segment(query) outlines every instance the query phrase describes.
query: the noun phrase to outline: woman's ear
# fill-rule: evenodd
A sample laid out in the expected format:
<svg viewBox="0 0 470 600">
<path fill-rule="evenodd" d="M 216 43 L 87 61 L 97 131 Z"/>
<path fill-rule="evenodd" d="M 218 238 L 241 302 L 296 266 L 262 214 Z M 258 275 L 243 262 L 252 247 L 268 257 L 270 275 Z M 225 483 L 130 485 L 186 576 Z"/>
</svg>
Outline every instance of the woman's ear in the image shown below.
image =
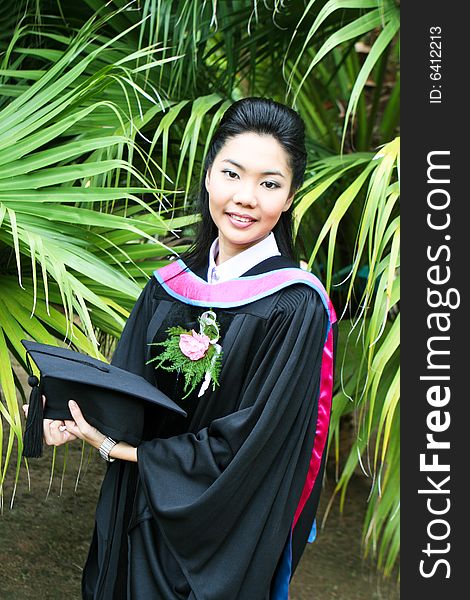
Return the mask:
<svg viewBox="0 0 470 600">
<path fill-rule="evenodd" d="M 207 169 L 205 177 L 205 186 L 207 191 L 208 191 L 208 187 L 210 182 L 210 174 L 212 166 L 212 165 Z"/>
<path fill-rule="evenodd" d="M 291 195 L 287 198 L 284 206 L 282 210 L 284 212 L 286 212 L 291 207 L 293 200 L 295 196 L 295 191 L 293 191 Z"/>
</svg>

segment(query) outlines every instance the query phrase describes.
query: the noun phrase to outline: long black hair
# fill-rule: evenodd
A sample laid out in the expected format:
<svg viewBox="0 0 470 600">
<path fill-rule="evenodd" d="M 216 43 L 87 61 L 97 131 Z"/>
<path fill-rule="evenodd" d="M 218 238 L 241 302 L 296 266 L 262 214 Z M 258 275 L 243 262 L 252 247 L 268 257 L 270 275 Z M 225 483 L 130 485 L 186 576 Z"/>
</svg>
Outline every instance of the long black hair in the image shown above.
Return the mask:
<svg viewBox="0 0 470 600">
<path fill-rule="evenodd" d="M 237 101 L 226 110 L 211 140 L 205 160 L 196 204 L 196 208 L 201 215 L 194 243 L 183 258 L 191 269 L 203 264 L 207 259 L 211 244 L 218 234 L 218 230 L 211 217 L 209 210 L 209 197 L 205 184 L 206 175 L 216 156 L 228 140 L 240 134 L 251 132 L 261 135 L 266 134 L 273 136 L 287 153 L 289 165 L 292 173 L 291 195 L 302 185 L 306 165 L 305 130 L 304 122 L 296 111 L 287 106 L 266 98 L 251 97 Z M 292 227 L 292 205 L 287 211 L 283 212 L 273 230 L 281 255 L 294 258 Z"/>
</svg>

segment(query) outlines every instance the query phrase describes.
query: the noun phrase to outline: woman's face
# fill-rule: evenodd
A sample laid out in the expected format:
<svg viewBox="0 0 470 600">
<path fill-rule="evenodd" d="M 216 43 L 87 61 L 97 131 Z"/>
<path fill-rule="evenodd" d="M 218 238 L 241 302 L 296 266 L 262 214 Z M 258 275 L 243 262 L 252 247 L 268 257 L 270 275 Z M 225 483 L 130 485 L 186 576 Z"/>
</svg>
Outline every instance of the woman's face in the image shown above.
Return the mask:
<svg viewBox="0 0 470 600">
<path fill-rule="evenodd" d="M 227 141 L 216 156 L 212 165 L 207 172 L 205 183 L 209 196 L 209 207 L 210 213 L 219 233 L 219 255 L 225 260 L 245 250 L 268 236 L 278 221 L 282 213 L 290 207 L 293 197 L 291 193 L 292 173 L 288 163 L 288 155 L 275 138 L 270 135 L 259 135 L 251 132 L 237 135 Z"/>
</svg>

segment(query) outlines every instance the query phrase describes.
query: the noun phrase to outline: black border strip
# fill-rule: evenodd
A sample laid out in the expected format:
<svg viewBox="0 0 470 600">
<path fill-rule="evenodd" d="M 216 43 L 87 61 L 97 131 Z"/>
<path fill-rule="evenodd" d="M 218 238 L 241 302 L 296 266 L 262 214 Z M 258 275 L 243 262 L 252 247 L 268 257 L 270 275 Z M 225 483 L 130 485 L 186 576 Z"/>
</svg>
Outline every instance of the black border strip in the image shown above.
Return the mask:
<svg viewBox="0 0 470 600">
<path fill-rule="evenodd" d="M 467 103 L 465 94 L 469 33 L 468 22 L 455 3 L 432 1 L 422 3 L 408 2 L 401 5 L 402 145 L 402 177 L 401 222 L 403 231 L 401 273 L 403 283 L 401 307 L 402 324 L 401 337 L 402 377 L 401 407 L 401 498 L 401 598 L 406 599 L 446 600 L 466 596 L 468 551 L 465 544 L 470 528 L 467 522 L 468 457 L 470 386 L 466 381 L 470 375 L 470 352 L 467 348 L 469 327 L 465 318 L 469 271 L 468 264 L 470 233 L 467 207 L 470 203 L 470 190 L 465 190 L 465 174 L 470 174 Z"/>
</svg>

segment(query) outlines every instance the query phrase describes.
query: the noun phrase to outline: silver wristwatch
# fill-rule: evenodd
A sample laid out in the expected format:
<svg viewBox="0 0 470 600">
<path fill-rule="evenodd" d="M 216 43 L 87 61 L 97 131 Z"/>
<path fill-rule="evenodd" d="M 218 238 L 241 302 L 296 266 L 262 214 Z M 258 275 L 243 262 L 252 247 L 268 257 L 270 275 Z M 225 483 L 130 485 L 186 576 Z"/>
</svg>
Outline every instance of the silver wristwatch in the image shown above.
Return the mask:
<svg viewBox="0 0 470 600">
<path fill-rule="evenodd" d="M 112 449 L 117 443 L 116 441 L 109 437 L 106 437 L 99 448 L 99 452 L 101 457 L 106 461 L 108 462 L 112 462 L 116 459 L 109 457 L 109 454 Z"/>
</svg>

